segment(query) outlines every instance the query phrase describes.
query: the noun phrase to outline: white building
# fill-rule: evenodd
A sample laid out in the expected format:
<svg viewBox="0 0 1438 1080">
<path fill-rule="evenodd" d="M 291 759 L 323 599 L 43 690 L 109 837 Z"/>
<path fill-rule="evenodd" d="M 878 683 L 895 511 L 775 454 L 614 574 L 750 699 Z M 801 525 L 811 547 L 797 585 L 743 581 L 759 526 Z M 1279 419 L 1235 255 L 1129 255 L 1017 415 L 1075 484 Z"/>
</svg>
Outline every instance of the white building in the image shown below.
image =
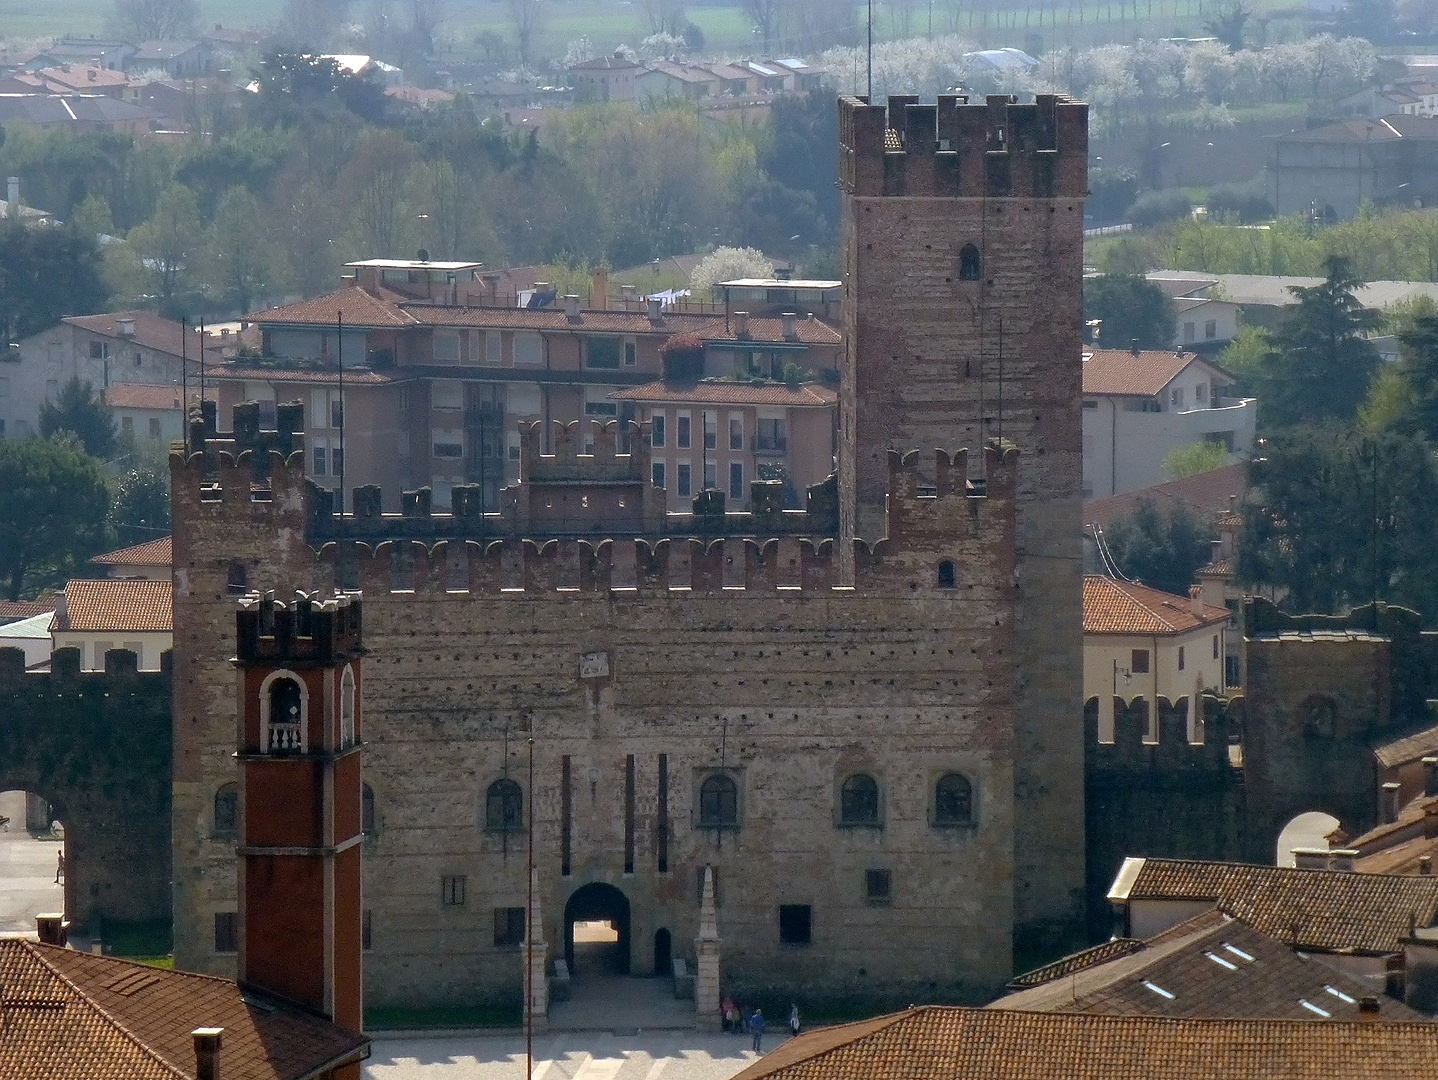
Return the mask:
<svg viewBox="0 0 1438 1080">
<path fill-rule="evenodd" d="M 161 654 L 173 645 L 172 588 L 170 579 L 103 579 L 99 580 L 72 580 L 67 585 L 62 602 L 57 606 L 50 629 L 53 649 L 75 647 L 81 651 L 81 670 L 104 670 L 105 653 L 112 649 L 126 649 L 136 653 L 140 670 L 159 670 Z"/>
<path fill-rule="evenodd" d="M 19 649 L 24 655 L 24 664 L 27 670 L 48 663 L 52 646 L 50 627 L 53 617 L 52 611 L 37 615 L 0 626 L 0 649 L 9 648 Z"/>
<path fill-rule="evenodd" d="M 1161 466 L 1169 451 L 1198 442 L 1218 443 L 1231 455 L 1245 459 L 1253 446 L 1256 418 L 1256 399 L 1223 397 L 1221 392 L 1235 380 L 1215 365 L 1193 353 L 1097 349 L 1085 351 L 1083 370 L 1083 454 L 1084 498 L 1103 498 L 1166 480 Z"/>
<path fill-rule="evenodd" d="M 1227 608 L 1204 605 L 1200 588 L 1195 586 L 1187 598 L 1101 575 L 1084 576 L 1084 699 L 1098 701 L 1098 741 L 1114 742 L 1116 699 L 1145 702 L 1144 742 L 1158 742 L 1157 705 L 1159 698 L 1174 704 L 1188 699 L 1188 741 L 1203 742 L 1200 697 L 1206 691 L 1221 693 L 1224 685 L 1225 637 L 1230 614 Z"/>
</svg>

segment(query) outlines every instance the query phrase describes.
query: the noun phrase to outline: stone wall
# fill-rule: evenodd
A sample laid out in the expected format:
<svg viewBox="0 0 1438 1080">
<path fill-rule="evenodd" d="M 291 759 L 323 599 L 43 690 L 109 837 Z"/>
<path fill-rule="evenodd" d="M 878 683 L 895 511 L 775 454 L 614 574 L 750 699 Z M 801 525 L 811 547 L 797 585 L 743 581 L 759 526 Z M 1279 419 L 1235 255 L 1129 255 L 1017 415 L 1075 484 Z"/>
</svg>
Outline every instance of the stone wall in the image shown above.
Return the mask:
<svg viewBox="0 0 1438 1080">
<path fill-rule="evenodd" d="M 107 652 L 105 672 L 81 672 L 78 649 L 56 650 L 50 673 L 26 673 L 21 650 L 0 648 L 0 790 L 24 789 L 44 798 L 65 829 L 65 912 L 76 929 L 101 938 L 118 929 L 144 927 L 151 938 L 167 931 L 170 915 L 170 845 L 168 772 L 171 746 L 169 652 L 163 655 L 161 672 L 138 672 L 134 653 L 123 649 Z"/>
</svg>

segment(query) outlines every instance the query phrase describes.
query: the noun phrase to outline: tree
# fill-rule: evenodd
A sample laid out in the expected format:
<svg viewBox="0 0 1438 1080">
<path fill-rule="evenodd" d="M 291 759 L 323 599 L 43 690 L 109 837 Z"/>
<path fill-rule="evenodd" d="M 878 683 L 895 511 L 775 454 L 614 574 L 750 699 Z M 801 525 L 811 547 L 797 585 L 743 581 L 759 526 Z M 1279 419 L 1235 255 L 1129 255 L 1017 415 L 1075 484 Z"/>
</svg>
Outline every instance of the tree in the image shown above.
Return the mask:
<svg viewBox="0 0 1438 1080">
<path fill-rule="evenodd" d="M 383 118 L 387 105 L 383 87 L 367 74 L 355 75 L 341 67 L 333 57 L 299 52 L 277 52 L 266 56 L 255 73 L 259 91 L 254 97 L 260 120 L 266 123 L 278 122 L 295 123 L 308 112 L 324 112 L 342 108 L 366 120 L 377 122 Z"/>
<path fill-rule="evenodd" d="M 146 460 L 127 469 L 116 482 L 109 518 L 118 541 L 124 544 L 138 544 L 164 534 L 170 530 L 170 498 L 168 469 L 163 461 Z"/>
<path fill-rule="evenodd" d="M 773 263 L 761 252 L 752 248 L 719 247 L 702 259 L 691 272 L 691 288 L 695 290 L 706 290 L 717 282 L 739 278 L 772 278 L 775 272 Z"/>
<path fill-rule="evenodd" d="M 1166 476 L 1176 479 L 1211 471 L 1229 464 L 1230 455 L 1221 443 L 1200 441 L 1173 449 L 1165 455 L 1161 467 Z"/>
<path fill-rule="evenodd" d="M 1438 315 L 1419 315 L 1398 330 L 1399 358 L 1395 365 L 1383 369 L 1374 380 L 1362 412 L 1365 428 L 1374 431 L 1391 431 L 1438 441 Z"/>
<path fill-rule="evenodd" d="M 105 521 L 110 492 L 100 462 L 86 455 L 76 439 L 64 436 L 48 439 L 0 440 L 0 581 L 9 600 L 17 600 L 28 591 L 65 580 L 71 570 L 106 545 Z"/>
<path fill-rule="evenodd" d="M 1197 568 L 1209 561 L 1211 537 L 1202 532 L 1195 515 L 1181 504 L 1174 504 L 1164 516 L 1153 500 L 1147 496 L 1138 498 L 1132 515 L 1113 520 L 1101 535 L 1121 574 L 1149 586 L 1175 595 L 1186 596 L 1194 581 Z"/>
<path fill-rule="evenodd" d="M 39 424 L 41 435 L 48 438 L 63 432 L 69 432 L 77 438 L 87 454 L 103 461 L 111 458 L 115 452 L 117 432 L 115 422 L 108 409 L 95 395 L 91 383 L 73 377 L 61 386 L 55 401 L 46 400 L 40 405 Z"/>
<path fill-rule="evenodd" d="M 1087 279 L 1084 284 L 1084 319 L 1101 321 L 1099 341 L 1104 348 L 1129 348 L 1135 339 L 1141 349 L 1169 349 L 1176 334 L 1177 318 L 1175 306 L 1157 285 L 1138 275 L 1106 274 Z"/>
<path fill-rule="evenodd" d="M 9 342 L 18 341 L 58 323 L 63 316 L 89 314 L 103 310 L 107 292 L 100 274 L 100 257 L 93 237 L 87 237 L 70 228 L 25 226 L 16 219 L 0 224 L 0 325 Z"/>
<path fill-rule="evenodd" d="M 1379 362 L 1377 350 L 1361 335 L 1380 324 L 1380 313 L 1363 308 L 1353 295 L 1362 282 L 1351 273 L 1346 259 L 1331 255 L 1326 261 L 1327 277 L 1323 284 L 1309 288 L 1290 287 L 1298 300 L 1274 336 L 1274 347 L 1263 360 L 1256 381 L 1261 421 L 1270 428 L 1329 420 L 1351 421 L 1364 400 Z"/>
<path fill-rule="evenodd" d="M 760 37 L 763 57 L 771 55 L 771 44 L 776 44 L 781 29 L 785 0 L 743 0 L 742 9 L 752 22 L 754 30 Z"/>
<path fill-rule="evenodd" d="M 1245 26 L 1253 13 L 1240 2 L 1236 2 L 1218 10 L 1213 17 L 1204 22 L 1205 30 L 1235 53 L 1243 48 Z"/>
<path fill-rule="evenodd" d="M 1292 611 L 1338 612 L 1376 597 L 1416 609 L 1432 620 L 1438 613 L 1438 562 L 1432 558 L 1432 538 L 1438 528 L 1438 476 L 1431 447 L 1422 439 L 1393 434 L 1366 437 L 1349 427 L 1304 425 L 1268 437 L 1250 467 L 1250 489 L 1239 535 L 1238 574 L 1246 584 L 1268 587 L 1284 596 L 1283 606 Z"/>
<path fill-rule="evenodd" d="M 202 226 L 196 195 L 186 186 L 176 183 L 165 189 L 158 201 L 153 216 L 146 222 L 132 230 L 128 238 L 144 259 L 162 299 L 167 303 L 173 299 L 182 275 L 192 268 L 191 263 L 197 251 L 202 232 Z"/>
<path fill-rule="evenodd" d="M 514 30 L 517 49 L 521 66 L 529 66 L 534 58 L 533 54 L 534 40 L 543 23 L 546 12 L 543 5 L 544 0 L 505 0 L 506 11 Z"/>
<path fill-rule="evenodd" d="M 198 12 L 197 0 L 115 0 L 113 22 L 115 31 L 127 40 L 138 42 L 166 39 L 175 40 L 194 34 Z"/>
<path fill-rule="evenodd" d="M 249 313 L 254 298 L 275 288 L 283 275 L 278 246 L 266 225 L 267 216 L 258 199 L 245 188 L 235 187 L 226 192 L 218 205 L 214 222 L 206 234 L 205 251 L 209 280 L 219 293 L 243 314 Z"/>
</svg>

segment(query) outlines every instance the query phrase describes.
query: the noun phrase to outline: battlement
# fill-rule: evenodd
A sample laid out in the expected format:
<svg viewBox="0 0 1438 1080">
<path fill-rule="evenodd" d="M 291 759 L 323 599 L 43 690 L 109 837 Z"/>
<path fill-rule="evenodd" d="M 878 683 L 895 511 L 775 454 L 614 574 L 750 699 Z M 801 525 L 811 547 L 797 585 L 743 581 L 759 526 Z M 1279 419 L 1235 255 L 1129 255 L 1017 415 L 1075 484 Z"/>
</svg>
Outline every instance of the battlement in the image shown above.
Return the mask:
<svg viewBox="0 0 1438 1080">
<path fill-rule="evenodd" d="M 1157 740 L 1145 741 L 1144 734 L 1147 724 L 1148 700 L 1140 695 L 1129 700 L 1115 699 L 1114 736 L 1112 743 L 1099 740 L 1099 698 L 1093 696 L 1085 702 L 1084 719 L 1087 766 L 1091 772 L 1176 772 L 1180 773 L 1241 771 L 1244 698 L 1223 699 L 1208 693 L 1199 698 L 1201 717 L 1197 726 L 1198 741 L 1190 741 L 1188 698 L 1172 701 L 1164 697 L 1157 698 Z"/>
<path fill-rule="evenodd" d="M 356 658 L 362 654 L 362 598 L 360 592 L 338 591 L 329 597 L 297 591 L 291 604 L 276 600 L 272 590 L 264 593 L 252 592 L 240 598 L 236 614 L 238 659 L 244 663 L 330 664 Z"/>
<path fill-rule="evenodd" d="M 965 95 L 939 95 L 936 104 L 919 104 L 916 95 L 889 95 L 888 106 L 869 104 L 866 98 L 845 96 L 839 100 L 839 176 L 842 189 L 856 196 L 1083 198 L 1087 195 L 1088 105 L 1041 93 L 1032 104 L 1019 104 L 1014 97 L 990 94 L 982 104 L 971 104 Z"/>
<path fill-rule="evenodd" d="M 109 693 L 111 688 L 134 694 L 137 686 L 168 685 L 172 671 L 172 654 L 169 649 L 161 653 L 161 670 L 140 672 L 136 652 L 126 649 L 108 649 L 104 655 L 104 670 L 83 672 L 81 650 L 75 647 L 65 647 L 52 651 L 49 672 L 26 671 L 24 650 L 6 647 L 0 649 L 0 681 L 23 680 L 31 689 L 41 680 L 47 680 L 52 688 L 45 693 L 64 694 L 67 689 L 82 692 Z"/>
</svg>

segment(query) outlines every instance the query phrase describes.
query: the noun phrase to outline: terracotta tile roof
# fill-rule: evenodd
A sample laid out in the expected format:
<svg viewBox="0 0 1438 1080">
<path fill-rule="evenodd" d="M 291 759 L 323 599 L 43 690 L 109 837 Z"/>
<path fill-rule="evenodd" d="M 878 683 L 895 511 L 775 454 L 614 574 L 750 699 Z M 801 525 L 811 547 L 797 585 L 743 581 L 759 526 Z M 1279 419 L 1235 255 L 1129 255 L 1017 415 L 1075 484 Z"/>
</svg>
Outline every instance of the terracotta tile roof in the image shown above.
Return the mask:
<svg viewBox="0 0 1438 1080">
<path fill-rule="evenodd" d="M 162 411 L 181 411 L 182 390 L 180 386 L 127 383 L 115 383 L 104 391 L 105 402 L 110 408 Z M 189 397 L 192 404 L 198 402 L 200 398 L 198 387 L 190 387 Z M 218 400 L 214 388 L 206 387 L 205 397 L 209 400 Z"/>
<path fill-rule="evenodd" d="M 791 385 L 779 383 L 755 383 L 724 380 L 714 380 L 695 383 L 673 384 L 658 381 L 614 392 L 608 395 L 611 399 L 646 402 L 680 402 L 701 404 L 752 405 L 771 405 L 797 407 L 829 407 L 837 403 L 837 394 L 830 388 L 816 384 Z"/>
<path fill-rule="evenodd" d="M 1235 519 L 1231 527 L 1237 527 L 1237 515 L 1227 513 L 1231 496 L 1241 497 L 1246 489 L 1246 464 L 1238 463 L 1175 480 L 1101 499 L 1090 500 L 1083 505 L 1084 525 L 1097 524 L 1104 529 L 1115 519 L 1132 516 L 1140 499 L 1151 499 L 1164 514 L 1174 505 L 1182 505 L 1202 520 L 1212 515 L 1219 515 L 1215 523 L 1214 536 L 1218 528 L 1225 527 L 1226 519 L 1231 516 Z"/>
<path fill-rule="evenodd" d="M 310 384 L 337 384 L 341 379 L 336 369 L 314 369 L 299 367 L 246 366 L 232 362 L 211 371 L 208 376 L 219 381 L 262 381 Z M 343 380 L 346 387 L 361 385 L 385 385 L 408 380 L 408 376 L 362 369 L 352 370 L 346 367 Z"/>
<path fill-rule="evenodd" d="M 1058 979 L 1067 978 L 1087 969 L 1144 950 L 1146 944 L 1140 939 L 1118 937 L 1069 955 L 1052 963 L 1017 976 L 1006 985 L 1006 989 L 1014 991 L 1040 986 Z"/>
<path fill-rule="evenodd" d="M 172 547 L 172 537 L 166 536 L 154 540 L 99 555 L 91 559 L 92 563 L 110 566 L 167 566 L 173 564 Z"/>
<path fill-rule="evenodd" d="M 133 342 L 142 347 L 179 357 L 184 353 L 192 360 L 198 362 L 201 338 L 197 328 L 189 328 L 187 341 L 182 347 L 182 328 L 180 323 L 162 317 L 151 311 L 134 310 L 85 316 L 72 316 L 62 319 L 64 323 L 123 342 Z M 208 334 L 205 339 L 206 356 L 213 354 L 218 360 L 221 346 Z M 121 334 L 119 325 L 123 321 L 134 322 L 134 335 Z"/>
<path fill-rule="evenodd" d="M 1129 879 L 1126 896 L 1114 899 L 1193 900 L 1210 902 L 1256 929 L 1292 944 L 1296 922 L 1298 945 L 1317 950 L 1351 949 L 1358 953 L 1376 955 L 1396 952 L 1412 917 L 1420 928 L 1432 925 L 1438 902 L 1438 877 L 1415 877 L 1287 868 L 1247 864 L 1147 858 L 1126 860 L 1118 880 Z"/>
<path fill-rule="evenodd" d="M 1434 863 L 1438 861 L 1438 838 L 1419 835 L 1402 841 L 1357 859 L 1355 864 L 1359 873 L 1369 874 L 1425 875 L 1423 857 L 1428 856 L 1427 874 L 1431 874 Z"/>
<path fill-rule="evenodd" d="M 1225 558 L 1211 562 L 1200 567 L 1196 571 L 1200 576 L 1229 577 L 1233 572 L 1233 559 Z"/>
<path fill-rule="evenodd" d="M 70 580 L 65 591 L 65 606 L 56 612 L 56 630 L 81 632 L 100 631 L 168 632 L 172 630 L 172 584 L 170 580 L 122 579 Z"/>
<path fill-rule="evenodd" d="M 249 321 L 262 325 L 334 325 L 338 314 L 342 313 L 345 326 L 367 329 L 388 329 L 414 325 L 416 320 L 408 316 L 397 303 L 398 297 L 391 294 L 376 296 L 358 287 L 352 286 L 344 289 L 250 315 Z"/>
<path fill-rule="evenodd" d="M 35 601 L 16 601 L 0 600 L 0 620 L 12 621 L 31 617 L 53 611 L 59 599 L 57 594 L 47 599 Z"/>
<path fill-rule="evenodd" d="M 812 1031 L 787 1042 L 739 1073 L 735 1080 L 1048 1080 L 1329 1080 L 1429 1080 L 1438 1066 L 1438 1044 L 1432 1024 L 1189 1019 L 1143 1016 L 1109 1016 L 927 1006 L 855 1024 Z"/>
<path fill-rule="evenodd" d="M 1378 746 L 1374 751 L 1376 759 L 1384 768 L 1392 768 L 1405 763 L 1419 760 L 1423 757 L 1438 754 L 1438 726 L 1434 726 L 1399 739 Z"/>
<path fill-rule="evenodd" d="M 0 1041 L 0 1077 L 4 1080 L 171 1080 L 194 1076 L 195 1062 L 191 1031 L 202 1026 L 224 1028 L 219 1073 L 228 1080 L 294 1080 L 365 1055 L 368 1040 L 321 1019 L 241 989 L 232 980 L 151 968 L 121 960 L 18 940 L 0 940 L 0 1008 L 5 1018 L 5 1035 Z"/>
<path fill-rule="evenodd" d="M 1202 616 L 1194 615 L 1190 598 L 1176 596 L 1138 584 L 1134 584 L 1101 575 L 1086 575 L 1084 579 L 1084 633 L 1161 635 L 1181 633 L 1229 619 L 1228 609 L 1204 605 Z"/>
<path fill-rule="evenodd" d="M 1188 366 L 1199 359 L 1196 354 L 1170 351 L 1141 351 L 1137 353 L 1121 349 L 1097 349 L 1084 351 L 1083 368 L 1083 390 L 1084 394 L 1152 397 L 1157 395 Z"/>
<path fill-rule="evenodd" d="M 1126 953 L 1117 953 L 1107 960 L 999 999 L 989 1008 L 1198 1018 L 1265 1018 L 1358 1020 L 1358 1000 L 1374 992 L 1364 981 L 1321 960 L 1307 956 L 1215 909 L 1197 916 Z M 1382 1018 L 1389 1021 L 1422 1022 L 1428 1018 L 1395 1000 L 1384 1000 Z"/>
</svg>

